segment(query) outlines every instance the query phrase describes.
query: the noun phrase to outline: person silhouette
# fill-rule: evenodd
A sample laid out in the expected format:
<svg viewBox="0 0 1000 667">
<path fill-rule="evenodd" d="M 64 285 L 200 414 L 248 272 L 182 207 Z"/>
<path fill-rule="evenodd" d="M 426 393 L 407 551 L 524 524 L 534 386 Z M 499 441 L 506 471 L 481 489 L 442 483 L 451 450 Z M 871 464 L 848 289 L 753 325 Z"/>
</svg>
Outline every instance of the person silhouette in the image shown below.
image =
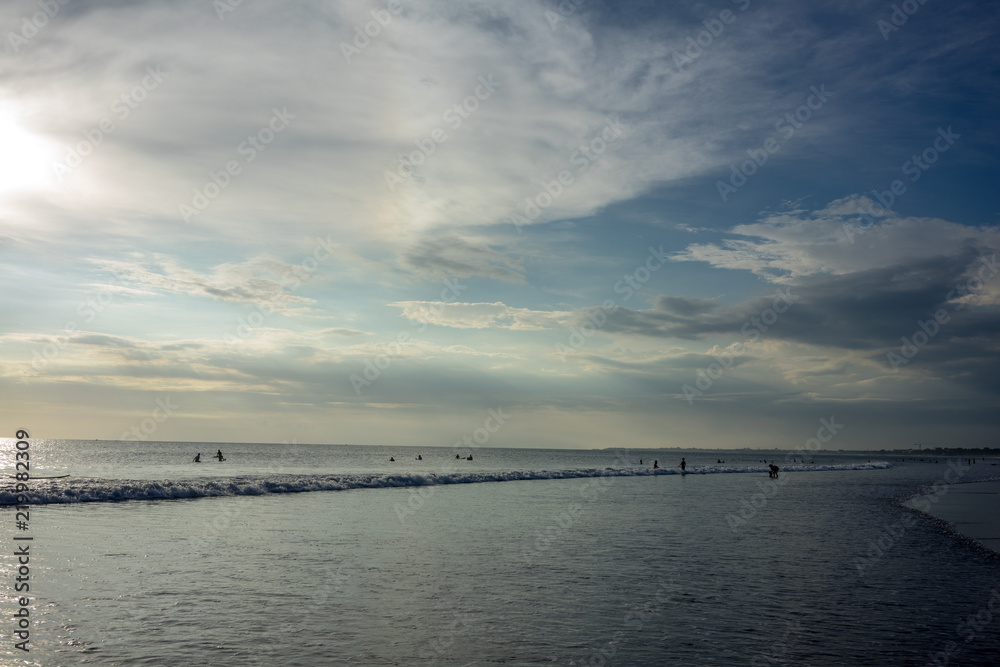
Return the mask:
<svg viewBox="0 0 1000 667">
<path fill-rule="evenodd" d="M 682 456 L 682 460 L 680 464 L 680 469 L 681 467 L 682 472 L 686 470 L 686 462 L 684 458 Z"/>
<path fill-rule="evenodd" d="M 193 462 L 201 462 L 201 456 L 200 452 L 199 452 L 194 459 Z"/>
<path fill-rule="evenodd" d="M 659 468 L 657 460 L 654 460 L 653 469 L 657 469 Z"/>
<path fill-rule="evenodd" d="M 217 458 L 220 462 L 225 460 L 225 459 L 221 451 L 221 449 L 219 449 L 216 454 L 215 458 Z"/>
</svg>

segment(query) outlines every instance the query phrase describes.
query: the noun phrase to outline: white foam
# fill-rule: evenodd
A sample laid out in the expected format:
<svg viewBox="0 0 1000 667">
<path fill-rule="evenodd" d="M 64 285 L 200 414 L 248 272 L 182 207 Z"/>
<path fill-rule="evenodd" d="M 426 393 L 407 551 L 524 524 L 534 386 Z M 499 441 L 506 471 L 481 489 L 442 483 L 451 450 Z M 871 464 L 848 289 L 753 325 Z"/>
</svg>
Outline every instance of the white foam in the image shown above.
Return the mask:
<svg viewBox="0 0 1000 667">
<path fill-rule="evenodd" d="M 445 473 L 431 473 L 324 475 L 277 475 L 149 481 L 90 478 L 71 478 L 56 480 L 33 480 L 27 500 L 31 504 L 40 504 L 172 499 L 328 491 L 368 488 L 393 488 L 451 484 L 602 477 L 669 475 L 681 474 L 679 469 L 621 468 Z M 892 467 L 888 462 L 818 465 L 789 465 L 781 467 L 782 473 L 888 469 Z M 750 465 L 738 466 L 688 466 L 687 474 L 763 473 L 769 471 L 767 465 Z M 0 490 L 0 506 L 16 504 L 16 498 L 12 484 L 5 484 Z"/>
</svg>

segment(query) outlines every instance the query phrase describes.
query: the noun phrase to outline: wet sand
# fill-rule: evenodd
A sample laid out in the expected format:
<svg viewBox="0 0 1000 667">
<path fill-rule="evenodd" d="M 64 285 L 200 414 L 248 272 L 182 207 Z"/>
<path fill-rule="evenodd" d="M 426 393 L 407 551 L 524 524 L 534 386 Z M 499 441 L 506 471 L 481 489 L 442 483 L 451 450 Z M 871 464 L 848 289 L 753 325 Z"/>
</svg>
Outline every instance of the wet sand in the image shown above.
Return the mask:
<svg viewBox="0 0 1000 667">
<path fill-rule="evenodd" d="M 937 496 L 937 502 L 929 504 L 925 501 L 929 496 L 921 496 L 908 500 L 905 505 L 925 512 L 950 523 L 962 534 L 978 541 L 1000 555 L 1000 480 L 949 485 L 947 493 Z"/>
</svg>

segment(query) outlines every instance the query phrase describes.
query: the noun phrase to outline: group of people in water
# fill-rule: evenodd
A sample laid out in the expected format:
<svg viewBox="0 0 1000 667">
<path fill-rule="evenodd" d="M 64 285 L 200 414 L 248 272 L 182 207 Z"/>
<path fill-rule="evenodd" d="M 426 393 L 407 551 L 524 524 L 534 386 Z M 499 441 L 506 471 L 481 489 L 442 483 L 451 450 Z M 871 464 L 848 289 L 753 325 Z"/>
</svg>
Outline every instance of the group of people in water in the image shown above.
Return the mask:
<svg viewBox="0 0 1000 667">
<path fill-rule="evenodd" d="M 680 466 L 681 470 L 684 471 L 686 467 L 686 463 L 683 457 Z M 655 469 L 659 469 L 658 460 L 654 460 L 652 468 Z M 640 465 L 644 465 L 642 459 L 640 459 L 639 462 Z"/>
<path fill-rule="evenodd" d="M 773 464 L 769 464 L 770 471 L 769 477 L 778 478 L 779 467 Z M 214 458 L 221 462 L 226 460 L 220 448 Z M 687 466 L 685 458 L 683 456 L 679 466 L 682 472 L 685 472 Z M 194 458 L 193 462 L 201 463 L 201 453 L 199 452 Z M 652 467 L 654 469 L 659 469 L 658 460 L 654 460 Z M 473 461 L 473 456 L 470 453 L 464 460 Z M 423 460 L 421 455 L 417 455 L 416 460 Z M 390 457 L 389 462 L 395 462 L 394 457 Z M 456 454 L 455 459 L 462 459 L 460 455 Z M 720 458 L 717 463 L 725 463 Z M 638 464 L 643 465 L 642 459 L 640 459 Z"/>
<path fill-rule="evenodd" d="M 220 448 L 217 453 L 213 458 L 217 458 L 221 462 L 226 460 L 222 453 Z M 199 452 L 194 458 L 193 462 L 201 462 L 201 453 Z"/>
<path fill-rule="evenodd" d="M 772 463 L 769 466 L 769 477 L 777 479 L 780 468 Z M 682 473 L 686 472 L 686 459 L 682 457 L 679 467 Z M 652 467 L 654 469 L 659 469 L 658 460 L 654 460 Z M 717 463 L 721 464 L 726 462 L 720 459 L 717 459 Z M 638 463 L 643 466 L 643 461 L 641 458 Z"/>
<path fill-rule="evenodd" d="M 473 458 L 471 454 L 464 459 L 472 462 Z M 422 461 L 422 455 L 418 455 L 415 460 Z M 455 454 L 455 459 L 460 459 L 464 458 L 459 455 L 459 454 Z M 389 462 L 395 462 L 394 457 L 390 457 Z"/>
</svg>

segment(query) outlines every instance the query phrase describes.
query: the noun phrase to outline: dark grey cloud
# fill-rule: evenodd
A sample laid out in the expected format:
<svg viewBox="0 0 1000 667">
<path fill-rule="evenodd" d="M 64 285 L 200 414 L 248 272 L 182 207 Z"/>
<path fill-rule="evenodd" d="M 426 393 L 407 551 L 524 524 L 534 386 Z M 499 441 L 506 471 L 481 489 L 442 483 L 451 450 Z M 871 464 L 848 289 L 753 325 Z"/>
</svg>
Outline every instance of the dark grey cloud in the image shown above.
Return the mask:
<svg viewBox="0 0 1000 667">
<path fill-rule="evenodd" d="M 482 276 L 510 283 L 521 284 L 526 282 L 519 262 L 505 254 L 483 243 L 476 243 L 457 236 L 426 239 L 405 250 L 402 257 L 404 264 L 415 270 L 435 275 L 448 275 L 456 277 L 467 277 Z"/>
<path fill-rule="evenodd" d="M 950 335 L 961 337 L 999 331 L 1000 313 L 971 306 L 961 307 L 952 302 L 984 259 L 977 249 L 971 247 L 957 255 L 920 260 L 901 265 L 857 272 L 838 276 L 804 278 L 799 284 L 779 287 L 773 296 L 761 297 L 731 306 L 708 308 L 702 299 L 693 304 L 687 298 L 660 296 L 649 310 L 620 309 L 609 318 L 604 330 L 683 339 L 698 339 L 717 334 L 732 334 L 737 340 L 747 337 L 741 330 L 748 324 L 767 336 L 804 343 L 848 349 L 875 349 L 883 347 L 942 308 L 952 314 L 948 329 Z M 764 312 L 772 309 L 784 311 L 765 329 L 755 324 Z"/>
<path fill-rule="evenodd" d="M 681 297 L 661 295 L 656 298 L 654 309 L 684 317 L 688 317 L 708 312 L 717 308 L 719 304 L 715 300 L 699 298 L 693 299 Z"/>
</svg>

